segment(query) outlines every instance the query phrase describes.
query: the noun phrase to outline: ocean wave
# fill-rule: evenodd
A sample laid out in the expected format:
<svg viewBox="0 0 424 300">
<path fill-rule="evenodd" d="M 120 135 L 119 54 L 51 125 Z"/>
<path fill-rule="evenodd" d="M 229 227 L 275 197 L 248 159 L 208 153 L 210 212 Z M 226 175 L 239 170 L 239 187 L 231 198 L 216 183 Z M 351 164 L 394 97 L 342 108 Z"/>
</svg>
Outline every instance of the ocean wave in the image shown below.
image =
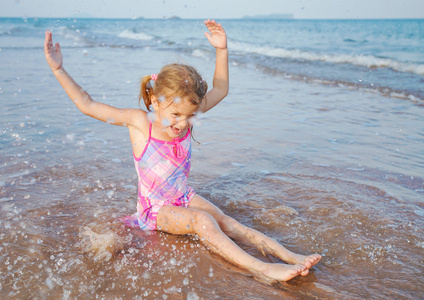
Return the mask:
<svg viewBox="0 0 424 300">
<path fill-rule="evenodd" d="M 387 58 L 380 58 L 370 55 L 331 54 L 316 53 L 297 49 L 276 48 L 265 46 L 261 46 L 240 42 L 229 42 L 231 49 L 240 52 L 257 54 L 272 57 L 286 58 L 288 59 L 310 61 L 317 61 L 340 64 L 350 64 L 363 67 L 372 68 L 389 68 L 399 72 L 405 72 L 414 73 L 420 75 L 424 75 L 424 65 L 422 64 L 406 63 Z"/>
<path fill-rule="evenodd" d="M 288 79 L 323 85 L 332 86 L 348 89 L 356 89 L 368 93 L 376 93 L 381 95 L 410 101 L 420 106 L 424 106 L 424 96 L 421 91 L 417 91 L 393 87 L 385 85 L 381 86 L 364 82 L 353 82 L 348 80 L 338 79 L 333 79 L 314 76 L 313 72 L 307 75 L 303 74 L 296 74 L 288 72 L 279 71 L 272 67 L 258 66 L 254 66 L 257 68 L 268 74 L 279 74 Z"/>
<path fill-rule="evenodd" d="M 140 32 L 138 32 L 138 33 L 128 29 L 126 29 L 118 34 L 118 37 L 123 38 L 135 40 L 141 40 L 145 41 L 152 40 L 154 37 L 150 35 Z"/>
<path fill-rule="evenodd" d="M 89 41 L 83 33 L 81 33 L 80 29 L 76 29 L 70 28 L 66 26 L 58 26 L 54 28 L 53 36 L 54 35 L 58 34 L 57 35 L 61 36 L 65 39 L 72 42 L 74 46 L 84 46 L 91 45 L 90 41 Z"/>
<path fill-rule="evenodd" d="M 4 29 L 1 31 L 0 32 L 0 36 L 9 35 L 15 35 L 23 33 L 27 31 L 28 29 L 24 27 L 20 26 L 15 26 L 8 28 L 4 28 L 0 27 L 0 29 Z"/>
<path fill-rule="evenodd" d="M 200 49 L 195 49 L 193 50 L 191 55 L 194 57 L 201 57 L 205 56 L 206 53 Z"/>
</svg>

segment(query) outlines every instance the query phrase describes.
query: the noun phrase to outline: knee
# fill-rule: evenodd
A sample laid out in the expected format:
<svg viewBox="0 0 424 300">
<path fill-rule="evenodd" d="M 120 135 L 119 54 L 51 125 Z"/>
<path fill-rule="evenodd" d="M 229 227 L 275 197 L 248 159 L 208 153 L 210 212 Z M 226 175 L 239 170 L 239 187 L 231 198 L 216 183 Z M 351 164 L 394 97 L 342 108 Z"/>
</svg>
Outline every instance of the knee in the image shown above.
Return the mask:
<svg viewBox="0 0 424 300">
<path fill-rule="evenodd" d="M 228 216 L 224 214 L 221 215 L 220 214 L 217 220 L 218 223 L 223 232 L 225 232 L 227 235 L 232 236 L 232 234 L 238 226 L 241 224 L 231 217 Z"/>
<path fill-rule="evenodd" d="M 198 234 L 209 231 L 213 231 L 220 228 L 217 222 L 209 213 L 201 211 L 198 211 L 195 216 L 195 217 L 193 221 L 193 227 L 194 231 Z"/>
</svg>

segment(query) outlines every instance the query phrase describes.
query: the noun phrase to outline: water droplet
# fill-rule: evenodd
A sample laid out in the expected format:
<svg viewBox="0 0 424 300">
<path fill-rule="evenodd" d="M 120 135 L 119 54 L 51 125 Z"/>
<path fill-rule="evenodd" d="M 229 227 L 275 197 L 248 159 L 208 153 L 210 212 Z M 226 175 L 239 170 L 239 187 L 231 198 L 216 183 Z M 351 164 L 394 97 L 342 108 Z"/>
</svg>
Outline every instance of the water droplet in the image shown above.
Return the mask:
<svg viewBox="0 0 424 300">
<path fill-rule="evenodd" d="M 156 117 L 155 113 L 151 112 L 148 112 L 147 114 L 147 118 L 149 122 L 154 122 L 156 118 Z"/>
<path fill-rule="evenodd" d="M 47 278 L 45 282 L 46 282 L 46 286 L 47 285 L 49 289 L 53 289 L 54 288 L 54 284 L 52 280 L 49 278 Z"/>
<path fill-rule="evenodd" d="M 170 125 L 170 121 L 166 118 L 164 119 L 163 119 L 161 123 L 162 123 L 163 126 L 168 127 Z"/>
<path fill-rule="evenodd" d="M 239 163 L 235 162 L 231 162 L 232 165 L 236 167 L 243 167 L 246 165 Z"/>
<path fill-rule="evenodd" d="M 66 139 L 70 141 L 74 141 L 75 137 L 75 134 L 71 133 L 67 134 L 66 135 Z"/>
<path fill-rule="evenodd" d="M 192 291 L 188 293 L 187 296 L 187 300 L 196 300 L 200 299 L 199 296 L 194 292 Z"/>
</svg>

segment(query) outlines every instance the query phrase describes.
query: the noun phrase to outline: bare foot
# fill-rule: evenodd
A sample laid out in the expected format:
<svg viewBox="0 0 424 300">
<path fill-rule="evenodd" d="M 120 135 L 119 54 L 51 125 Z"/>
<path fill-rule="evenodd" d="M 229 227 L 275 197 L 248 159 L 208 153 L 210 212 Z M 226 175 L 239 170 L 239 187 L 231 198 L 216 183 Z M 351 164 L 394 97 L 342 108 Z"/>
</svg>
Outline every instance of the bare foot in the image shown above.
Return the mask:
<svg viewBox="0 0 424 300">
<path fill-rule="evenodd" d="M 320 260 L 321 260 L 322 256 L 318 254 L 315 254 L 307 256 L 301 255 L 297 255 L 296 260 L 295 262 L 298 263 L 303 264 L 309 269 L 316 265 Z"/>
<path fill-rule="evenodd" d="M 307 269 L 309 269 L 316 265 L 321 259 L 321 255 L 317 254 L 307 255 L 303 255 L 292 252 L 285 248 L 277 242 L 275 241 L 272 243 L 267 244 L 267 242 L 263 241 L 263 245 L 262 243 L 259 248 L 265 256 L 267 252 L 268 253 L 280 259 L 289 264 L 295 265 L 296 264 L 301 264 L 305 265 Z M 304 273 L 303 276 L 307 275 L 307 273 Z"/>
<path fill-rule="evenodd" d="M 283 282 L 288 281 L 297 276 L 301 275 L 301 274 L 309 271 L 305 265 L 301 264 L 290 265 L 282 264 L 267 263 L 266 269 L 259 275 L 254 276 L 255 279 L 266 284 L 270 285 L 278 281 Z"/>
<path fill-rule="evenodd" d="M 300 275 L 303 276 L 307 276 L 305 275 L 309 274 L 309 269 L 316 265 L 320 260 L 322 257 L 321 255 L 317 254 L 310 255 L 308 256 L 297 254 L 296 253 L 290 261 L 290 263 L 295 264 L 300 264 L 304 265 L 307 269 L 306 271 L 301 273 Z"/>
</svg>

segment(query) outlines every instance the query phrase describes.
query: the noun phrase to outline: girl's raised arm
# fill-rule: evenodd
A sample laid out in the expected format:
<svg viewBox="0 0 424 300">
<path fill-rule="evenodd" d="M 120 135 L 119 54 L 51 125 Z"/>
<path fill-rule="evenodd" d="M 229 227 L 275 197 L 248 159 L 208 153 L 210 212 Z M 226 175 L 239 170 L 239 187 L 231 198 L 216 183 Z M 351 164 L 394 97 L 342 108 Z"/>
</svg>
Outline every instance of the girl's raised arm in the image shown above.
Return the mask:
<svg viewBox="0 0 424 300">
<path fill-rule="evenodd" d="M 85 114 L 101 121 L 116 125 L 127 126 L 133 125 L 138 127 L 141 126 L 140 119 L 146 118 L 146 112 L 138 109 L 120 109 L 98 102 L 94 101 L 88 93 L 80 87 L 66 71 L 63 67 L 63 59 L 59 43 L 53 44 L 51 31 L 46 31 L 44 47 L 45 57 L 55 76 L 64 89 L 67 94 L 78 108 Z"/>
<path fill-rule="evenodd" d="M 225 32 L 222 26 L 213 20 L 206 20 L 205 24 L 208 29 L 210 33 L 205 33 L 205 35 L 211 44 L 216 50 L 216 60 L 215 71 L 213 81 L 213 88 L 208 92 L 206 96 L 206 100 L 200 109 L 203 113 L 209 110 L 219 103 L 221 100 L 227 96 L 229 89 L 228 55 L 227 42 L 227 37 Z"/>
</svg>

